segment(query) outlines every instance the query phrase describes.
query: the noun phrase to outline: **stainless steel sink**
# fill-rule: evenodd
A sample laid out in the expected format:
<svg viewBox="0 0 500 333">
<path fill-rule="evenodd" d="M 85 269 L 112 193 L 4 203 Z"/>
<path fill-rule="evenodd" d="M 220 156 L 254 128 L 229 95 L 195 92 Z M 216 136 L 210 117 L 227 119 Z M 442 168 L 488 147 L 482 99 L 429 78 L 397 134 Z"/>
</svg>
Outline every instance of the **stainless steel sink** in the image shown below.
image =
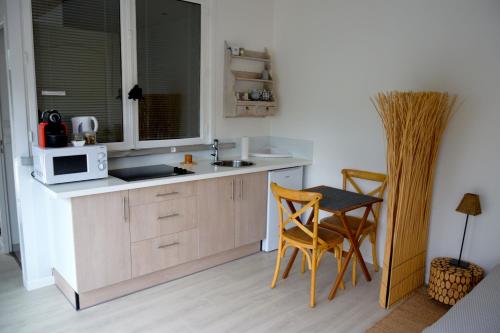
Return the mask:
<svg viewBox="0 0 500 333">
<path fill-rule="evenodd" d="M 255 164 L 252 162 L 240 160 L 220 160 L 222 161 L 213 162 L 212 165 L 218 166 L 229 167 L 238 168 L 242 167 L 251 166 Z"/>
</svg>

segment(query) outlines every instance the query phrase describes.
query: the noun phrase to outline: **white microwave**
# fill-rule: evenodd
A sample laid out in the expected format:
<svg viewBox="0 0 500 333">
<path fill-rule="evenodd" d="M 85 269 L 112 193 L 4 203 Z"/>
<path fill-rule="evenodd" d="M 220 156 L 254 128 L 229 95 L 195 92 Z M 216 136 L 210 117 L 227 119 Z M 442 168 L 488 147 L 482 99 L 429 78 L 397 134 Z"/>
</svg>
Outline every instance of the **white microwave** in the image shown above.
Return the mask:
<svg viewBox="0 0 500 333">
<path fill-rule="evenodd" d="M 108 177 L 107 150 L 105 145 L 89 145 L 80 147 L 47 148 L 33 147 L 34 177 L 41 182 L 45 184 L 54 184 L 96 179 Z"/>
</svg>

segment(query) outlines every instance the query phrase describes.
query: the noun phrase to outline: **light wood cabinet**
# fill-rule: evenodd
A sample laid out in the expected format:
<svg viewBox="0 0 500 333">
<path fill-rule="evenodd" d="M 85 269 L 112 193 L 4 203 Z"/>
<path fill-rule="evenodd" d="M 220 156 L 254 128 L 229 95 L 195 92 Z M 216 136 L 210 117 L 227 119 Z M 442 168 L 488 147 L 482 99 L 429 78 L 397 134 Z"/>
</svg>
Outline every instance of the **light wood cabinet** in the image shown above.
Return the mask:
<svg viewBox="0 0 500 333">
<path fill-rule="evenodd" d="M 191 197 L 180 198 L 149 204 L 139 205 L 130 207 L 130 221 L 131 241 L 134 242 L 157 237 L 190 229 L 195 228 L 197 224 L 196 195 Z"/>
<path fill-rule="evenodd" d="M 231 249 L 235 247 L 234 199 L 235 195 L 235 181 L 234 177 L 223 177 L 214 179 L 199 181 L 197 187 L 199 242 L 199 249 L 200 257 L 208 256 Z"/>
<path fill-rule="evenodd" d="M 192 181 L 190 182 L 185 182 L 152 187 L 148 187 L 139 189 L 135 189 L 130 191 L 130 205 L 133 206 L 138 205 L 147 204 L 185 197 L 188 197 L 194 195 L 197 182 Z"/>
<path fill-rule="evenodd" d="M 206 256 L 259 241 L 265 238 L 267 202 L 267 172 L 262 172 L 233 177 L 226 177 L 198 182 L 198 206 L 200 238 L 200 256 Z"/>
<path fill-rule="evenodd" d="M 237 247 L 259 241 L 265 238 L 266 234 L 267 191 L 267 172 L 254 173 L 243 175 L 236 177 L 236 188 L 235 213 L 236 218 L 235 222 L 235 246 Z"/>
<path fill-rule="evenodd" d="M 132 276 L 135 277 L 157 271 L 193 260 L 198 257 L 198 229 L 192 229 L 186 231 L 133 243 L 131 247 L 132 261 Z"/>
<path fill-rule="evenodd" d="M 57 237 L 61 248 L 68 243 L 67 251 L 58 251 L 54 266 L 54 274 L 58 285 L 77 308 L 81 303 L 85 307 L 156 284 L 182 276 L 259 251 L 259 243 L 265 236 L 267 188 L 267 171 L 238 176 L 222 177 L 212 179 L 86 196 L 72 198 L 70 202 L 61 202 L 60 209 L 65 212 L 58 215 L 70 217 L 57 222 L 61 228 L 57 228 Z"/>
<path fill-rule="evenodd" d="M 77 283 L 79 292 L 83 292 L 114 284 L 131 278 L 130 232 L 129 227 L 128 190 L 104 194 L 80 197 L 72 199 L 72 210 Z"/>
</svg>

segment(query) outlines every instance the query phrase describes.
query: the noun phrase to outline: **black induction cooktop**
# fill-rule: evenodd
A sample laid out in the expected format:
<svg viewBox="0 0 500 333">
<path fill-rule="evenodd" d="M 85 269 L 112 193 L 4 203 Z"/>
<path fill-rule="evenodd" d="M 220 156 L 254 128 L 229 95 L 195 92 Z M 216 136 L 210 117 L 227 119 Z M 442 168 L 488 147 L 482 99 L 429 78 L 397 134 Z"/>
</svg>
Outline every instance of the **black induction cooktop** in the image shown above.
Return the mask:
<svg viewBox="0 0 500 333">
<path fill-rule="evenodd" d="M 109 170 L 108 174 L 112 176 L 129 182 L 131 181 L 135 181 L 151 179 L 176 176 L 182 175 L 193 174 L 194 172 L 185 169 L 162 164 L 163 165 L 157 165 L 141 167 L 125 168 L 121 169 Z"/>
</svg>

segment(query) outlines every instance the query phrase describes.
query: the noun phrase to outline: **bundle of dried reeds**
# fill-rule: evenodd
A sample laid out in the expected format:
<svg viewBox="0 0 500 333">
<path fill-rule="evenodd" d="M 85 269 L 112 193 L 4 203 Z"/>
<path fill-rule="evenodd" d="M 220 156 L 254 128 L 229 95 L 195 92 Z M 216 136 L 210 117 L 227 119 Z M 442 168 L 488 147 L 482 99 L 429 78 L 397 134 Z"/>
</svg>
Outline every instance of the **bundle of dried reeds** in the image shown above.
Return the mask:
<svg viewBox="0 0 500 333">
<path fill-rule="evenodd" d="M 432 196 L 432 189 L 436 160 L 441 137 L 456 102 L 456 96 L 451 96 L 446 93 L 430 92 L 391 92 L 380 93 L 372 100 L 381 118 L 386 131 L 387 141 L 388 196 L 387 201 L 387 235 L 380 295 L 380 304 L 386 307 L 401 299 L 424 283 L 430 207 Z"/>
</svg>

